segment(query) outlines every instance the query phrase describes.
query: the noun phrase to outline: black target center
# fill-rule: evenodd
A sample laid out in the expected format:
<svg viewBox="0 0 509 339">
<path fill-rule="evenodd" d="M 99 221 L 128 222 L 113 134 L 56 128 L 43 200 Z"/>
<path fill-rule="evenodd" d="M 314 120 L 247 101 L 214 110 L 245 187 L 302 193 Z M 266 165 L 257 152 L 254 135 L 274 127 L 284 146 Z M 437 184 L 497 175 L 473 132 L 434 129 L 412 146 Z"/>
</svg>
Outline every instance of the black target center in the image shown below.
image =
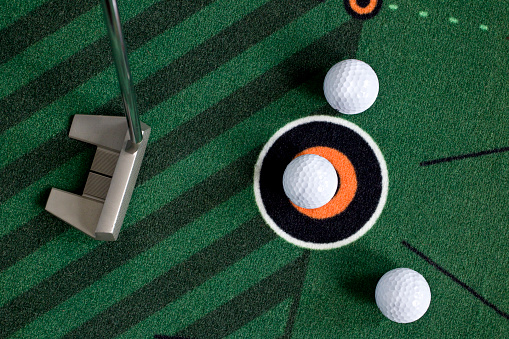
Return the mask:
<svg viewBox="0 0 509 339">
<path fill-rule="evenodd" d="M 370 3 L 372 1 L 368 0 L 357 0 L 357 5 L 362 8 L 363 8 L 367 7 Z"/>
</svg>

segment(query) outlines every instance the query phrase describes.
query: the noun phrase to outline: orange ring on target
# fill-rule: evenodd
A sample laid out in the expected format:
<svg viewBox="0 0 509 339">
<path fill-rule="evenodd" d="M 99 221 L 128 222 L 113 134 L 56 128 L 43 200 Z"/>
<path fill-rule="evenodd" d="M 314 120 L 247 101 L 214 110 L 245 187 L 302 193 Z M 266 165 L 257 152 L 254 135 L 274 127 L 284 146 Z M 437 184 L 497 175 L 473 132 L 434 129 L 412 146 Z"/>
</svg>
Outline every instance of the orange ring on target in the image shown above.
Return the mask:
<svg viewBox="0 0 509 339">
<path fill-rule="evenodd" d="M 328 203 L 321 207 L 314 209 L 307 209 L 297 206 L 292 201 L 292 205 L 301 213 L 315 219 L 323 219 L 330 218 L 344 211 L 350 204 L 354 198 L 357 188 L 357 179 L 354 167 L 346 155 L 332 148 L 321 146 L 309 148 L 297 154 L 296 157 L 307 154 L 313 154 L 321 156 L 329 161 L 333 165 L 337 172 L 339 177 L 339 188 L 334 197 Z"/>
<path fill-rule="evenodd" d="M 352 10 L 356 13 L 360 15 L 366 15 L 371 13 L 376 9 L 378 2 L 378 0 L 370 0 L 369 4 L 367 6 L 363 7 L 359 6 L 357 2 L 357 0 L 349 0 L 349 5 Z"/>
</svg>

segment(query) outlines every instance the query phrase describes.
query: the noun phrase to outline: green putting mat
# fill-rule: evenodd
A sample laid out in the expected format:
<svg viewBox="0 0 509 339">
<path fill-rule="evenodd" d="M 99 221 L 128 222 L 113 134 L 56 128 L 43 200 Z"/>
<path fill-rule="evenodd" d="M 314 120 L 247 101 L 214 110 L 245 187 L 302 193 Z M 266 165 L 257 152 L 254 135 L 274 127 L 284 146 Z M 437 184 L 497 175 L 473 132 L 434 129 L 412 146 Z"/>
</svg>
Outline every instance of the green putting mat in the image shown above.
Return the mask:
<svg viewBox="0 0 509 339">
<path fill-rule="evenodd" d="M 508 2 L 337 0 L 118 0 L 142 120 L 153 130 L 126 218 L 117 242 L 97 242 L 43 210 L 52 186 L 81 195 L 94 154 L 94 147 L 67 137 L 74 114 L 123 115 L 121 99 L 99 0 L 13 0 L 0 2 L 0 337 L 27 338 L 173 338 L 509 338 L 509 61 Z M 282 127 L 298 119 L 312 116 L 341 118 L 365 131 L 379 148 L 387 165 L 388 191 L 385 207 L 366 233 L 356 241 L 328 250 L 309 249 L 286 242 L 267 224 L 255 198 L 254 168 L 266 143 Z M 380 92 L 374 105 L 364 113 L 348 116 L 334 111 L 325 101 L 321 82 L 333 64 L 350 57 L 368 62 L 379 76 Z M 429 311 L 415 323 L 397 324 L 383 317 L 374 300 L 376 282 L 386 271 L 404 266 L 418 271 L 428 280 L 432 295 Z"/>
</svg>

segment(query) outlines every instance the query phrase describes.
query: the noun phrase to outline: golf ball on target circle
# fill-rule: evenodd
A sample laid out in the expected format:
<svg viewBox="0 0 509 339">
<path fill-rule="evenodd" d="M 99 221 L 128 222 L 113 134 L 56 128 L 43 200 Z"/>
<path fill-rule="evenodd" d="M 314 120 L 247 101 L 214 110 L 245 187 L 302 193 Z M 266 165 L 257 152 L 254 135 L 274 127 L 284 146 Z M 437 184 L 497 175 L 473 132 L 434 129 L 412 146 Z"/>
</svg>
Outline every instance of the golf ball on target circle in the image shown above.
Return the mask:
<svg viewBox="0 0 509 339">
<path fill-rule="evenodd" d="M 354 59 L 348 59 L 335 64 L 328 72 L 325 77 L 323 87 L 325 96 L 328 103 L 335 109 L 344 114 L 358 114 L 368 109 L 375 101 L 377 97 L 379 89 L 378 77 L 372 68 L 366 63 L 362 61 Z"/>
<path fill-rule="evenodd" d="M 313 209 L 321 207 L 326 204 L 333 198 L 336 193 L 338 185 L 338 178 L 337 173 L 333 165 L 326 159 L 320 156 L 313 154 L 306 154 L 293 159 L 286 168 L 283 175 L 283 187 L 286 195 L 297 206 L 307 209 Z"/>
<path fill-rule="evenodd" d="M 425 314 L 430 304 L 431 298 L 431 292 L 428 284 L 424 277 L 416 271 L 406 268 L 398 268 L 388 272 L 381 277 L 375 289 L 375 295 L 376 303 L 382 313 L 391 320 L 398 323 L 408 323 L 416 321 Z"/>
</svg>

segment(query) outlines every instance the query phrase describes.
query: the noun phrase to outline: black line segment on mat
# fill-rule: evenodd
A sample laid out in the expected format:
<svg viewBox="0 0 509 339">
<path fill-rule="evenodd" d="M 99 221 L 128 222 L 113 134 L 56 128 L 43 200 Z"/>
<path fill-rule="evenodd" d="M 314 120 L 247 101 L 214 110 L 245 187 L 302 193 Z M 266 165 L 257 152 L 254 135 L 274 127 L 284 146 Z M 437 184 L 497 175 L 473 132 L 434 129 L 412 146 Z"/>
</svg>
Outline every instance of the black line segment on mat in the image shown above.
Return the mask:
<svg viewBox="0 0 509 339">
<path fill-rule="evenodd" d="M 275 307 L 288 298 L 299 299 L 301 290 L 307 267 L 309 254 L 307 250 L 299 258 L 288 264 L 260 282 L 208 314 L 202 318 L 176 334 L 177 336 L 190 337 L 199 337 L 220 338 L 228 336 L 271 309 Z"/>
<path fill-rule="evenodd" d="M 298 280 L 299 287 L 295 291 L 293 298 L 293 302 L 289 314 L 284 333 L 281 338 L 290 339 L 292 335 L 293 330 L 299 307 L 306 276 L 309 259 L 311 254 L 311 250 L 305 250 L 302 256 L 302 266 L 298 273 L 294 278 Z"/>
<path fill-rule="evenodd" d="M 114 242 L 104 242 L 93 250 L 69 264 L 35 286 L 4 305 L 0 309 L 0 329 L 8 336 L 67 299 L 78 293 L 131 259 L 147 250 L 165 239 L 213 208 L 226 201 L 252 184 L 252 172 L 261 147 L 254 149 L 250 152 L 209 177 L 159 209 L 130 227 L 123 230 L 118 240 Z"/>
<path fill-rule="evenodd" d="M 114 338 L 163 308 L 168 304 L 179 299 L 187 292 L 192 290 L 254 251 L 276 238 L 275 233 L 266 226 L 260 215 L 254 218 L 190 257 L 182 263 L 176 265 L 146 285 L 67 334 L 64 338 L 84 337 L 89 338 Z"/>
<path fill-rule="evenodd" d="M 420 166 L 426 166 L 433 165 L 441 163 L 448 162 L 470 158 L 473 158 L 492 154 L 499 153 L 507 152 L 509 151 L 509 147 L 502 147 L 504 148 L 499 148 L 491 150 L 489 150 L 473 153 L 462 155 L 443 158 L 438 159 L 429 161 L 425 161 L 420 163 Z"/>
<path fill-rule="evenodd" d="M 487 300 L 472 288 L 465 283 L 458 279 L 458 278 L 435 262 L 423 253 L 411 245 L 406 241 L 401 241 L 402 245 L 406 247 L 448 277 L 456 283 L 465 289 L 475 297 L 481 301 L 482 303 L 491 308 L 497 313 L 503 317 L 509 320 L 509 314 L 504 312 L 492 303 Z"/>
</svg>

